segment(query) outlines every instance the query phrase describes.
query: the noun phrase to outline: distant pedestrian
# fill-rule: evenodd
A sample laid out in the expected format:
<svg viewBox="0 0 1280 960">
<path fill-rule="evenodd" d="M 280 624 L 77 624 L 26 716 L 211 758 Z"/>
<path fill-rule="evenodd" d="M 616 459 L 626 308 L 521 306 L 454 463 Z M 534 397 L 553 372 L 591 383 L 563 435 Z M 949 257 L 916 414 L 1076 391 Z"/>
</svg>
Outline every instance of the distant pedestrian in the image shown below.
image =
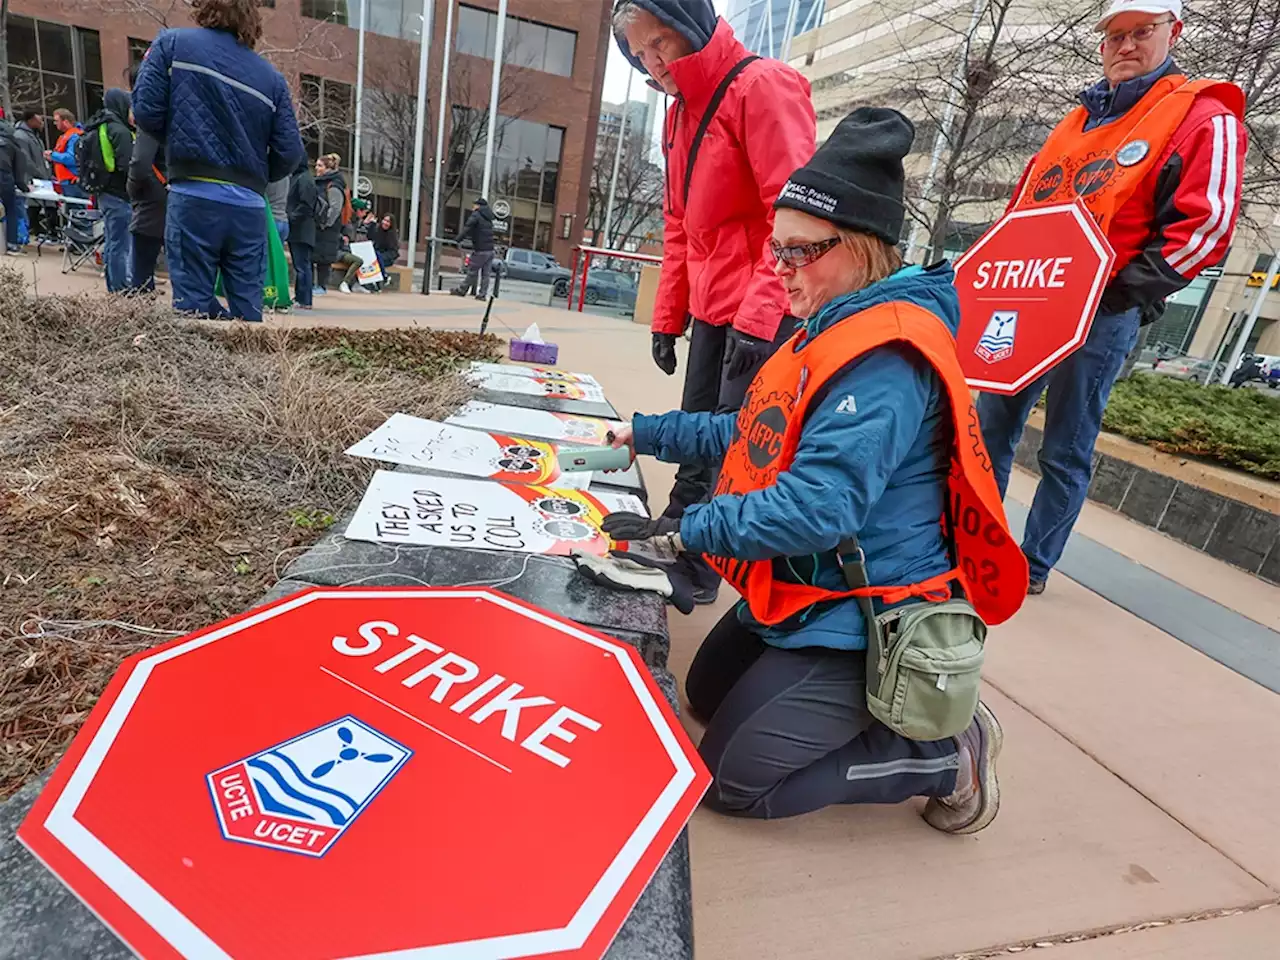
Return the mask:
<svg viewBox="0 0 1280 960">
<path fill-rule="evenodd" d="M 167 190 L 163 156 L 158 141 L 148 133 L 138 132 L 128 170 L 128 192 L 132 207 L 130 227 L 133 243 L 131 282 L 132 288 L 140 292 L 152 292 L 155 288 L 155 272 L 159 254 L 163 248 L 166 224 Z"/>
<path fill-rule="evenodd" d="M 19 217 L 16 199 L 17 190 L 27 190 L 22 154 L 17 145 L 13 124 L 8 121 L 0 109 L 0 201 L 4 208 L 6 243 L 6 252 L 12 254 L 20 252 L 21 248 L 18 244 L 18 229 Z"/>
<path fill-rule="evenodd" d="M 163 31 L 153 43 L 142 64 L 133 100 L 138 127 L 165 143 L 170 192 L 165 240 L 175 309 L 222 319 L 239 318 L 256 323 L 262 319 L 268 253 L 266 192 L 269 183 L 289 176 L 306 157 L 288 85 L 277 69 L 253 51 L 264 30 L 258 0 L 193 0 L 190 11 L 197 27 Z M 224 308 L 214 295 L 220 273 L 228 304 Z"/>
<path fill-rule="evenodd" d="M 52 180 L 50 164 L 45 158 L 43 136 L 44 118 L 38 110 L 25 110 L 15 125 L 15 139 L 27 181 Z M 25 223 L 28 236 L 44 236 L 50 232 L 44 213 L 46 207 L 38 201 L 29 201 L 26 197 L 16 196 L 20 235 Z"/>
<path fill-rule="evenodd" d="M 290 254 L 296 272 L 295 301 L 299 309 L 312 310 L 314 288 L 313 259 L 317 233 L 317 184 L 308 161 L 304 160 L 291 177 L 287 199 L 288 239 Z"/>
<path fill-rule="evenodd" d="M 1259 380 L 1264 378 L 1262 369 L 1263 365 L 1261 358 L 1255 355 L 1247 355 L 1240 366 L 1232 375 L 1230 379 L 1230 387 L 1239 388 L 1254 380 Z"/>
<path fill-rule="evenodd" d="M 397 262 L 400 254 L 400 240 L 391 214 L 386 214 L 368 229 L 368 237 L 373 243 L 380 267 L 385 278 L 388 274 L 388 269 Z"/>
<path fill-rule="evenodd" d="M 317 211 L 317 229 L 314 254 L 315 274 L 315 293 L 322 294 L 327 290 L 333 263 L 338 262 L 342 253 L 344 228 L 350 224 L 354 215 L 350 193 L 343 175 L 340 170 L 341 156 L 331 153 L 321 157 L 316 161 Z"/>
<path fill-rule="evenodd" d="M 459 244 L 470 242 L 473 247 L 467 269 L 467 274 L 461 286 L 453 289 L 451 293 L 456 296 L 465 296 L 473 292 L 477 300 L 484 300 L 488 298 L 490 275 L 495 255 L 494 226 L 495 216 L 484 198 L 479 198 L 474 202 L 473 209 L 457 238 Z"/>
<path fill-rule="evenodd" d="M 79 186 L 78 165 L 76 157 L 76 149 L 83 129 L 76 121 L 75 115 L 65 107 L 54 110 L 55 127 L 59 135 L 53 150 L 44 151 L 44 158 L 52 163 L 53 175 L 57 190 L 65 196 L 80 199 L 87 199 L 89 195 Z"/>
<path fill-rule="evenodd" d="M 103 108 L 90 119 L 77 146 L 77 159 L 80 171 L 80 184 L 93 198 L 103 217 L 105 239 L 103 253 L 104 274 L 108 292 L 119 293 L 129 289 L 132 246 L 130 227 L 132 213 L 128 189 L 128 173 L 133 151 L 133 133 L 130 123 L 130 96 L 125 90 L 114 88 L 105 92 Z"/>
<path fill-rule="evenodd" d="M 291 176 L 286 176 L 268 184 L 266 196 L 279 237 L 282 243 L 287 242 L 290 231 L 288 215 L 288 196 L 291 184 Z"/>
</svg>

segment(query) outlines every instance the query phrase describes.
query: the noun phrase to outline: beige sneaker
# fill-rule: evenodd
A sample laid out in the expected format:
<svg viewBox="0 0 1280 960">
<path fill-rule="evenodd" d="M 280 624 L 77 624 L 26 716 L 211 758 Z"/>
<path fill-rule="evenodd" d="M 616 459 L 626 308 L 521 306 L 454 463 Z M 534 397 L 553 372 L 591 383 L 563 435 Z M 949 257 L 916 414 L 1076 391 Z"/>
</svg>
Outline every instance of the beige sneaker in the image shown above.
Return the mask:
<svg viewBox="0 0 1280 960">
<path fill-rule="evenodd" d="M 955 792 L 947 798 L 930 798 L 922 815 L 929 825 L 941 831 L 954 834 L 973 834 L 983 829 L 996 819 L 1000 801 L 996 762 L 1003 745 L 1003 732 L 998 720 L 986 705 L 980 702 L 972 724 L 957 739 L 960 750 L 960 769 Z"/>
</svg>

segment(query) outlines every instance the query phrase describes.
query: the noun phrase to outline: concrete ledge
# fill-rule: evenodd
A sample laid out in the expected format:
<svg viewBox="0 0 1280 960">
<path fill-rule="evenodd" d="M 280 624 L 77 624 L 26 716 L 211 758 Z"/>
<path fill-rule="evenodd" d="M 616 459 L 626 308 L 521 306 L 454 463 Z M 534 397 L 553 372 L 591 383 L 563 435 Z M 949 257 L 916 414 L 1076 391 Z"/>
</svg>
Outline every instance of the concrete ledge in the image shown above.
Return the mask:
<svg viewBox="0 0 1280 960">
<path fill-rule="evenodd" d="M 1095 449 L 1089 499 L 1119 511 L 1131 519 L 1266 580 L 1280 584 L 1280 485 L 1157 451 L 1110 434 L 1102 434 Z M 1038 410 L 1028 422 L 1014 461 L 1039 476 L 1041 472 L 1038 456 L 1043 437 L 1043 417 Z"/>
</svg>

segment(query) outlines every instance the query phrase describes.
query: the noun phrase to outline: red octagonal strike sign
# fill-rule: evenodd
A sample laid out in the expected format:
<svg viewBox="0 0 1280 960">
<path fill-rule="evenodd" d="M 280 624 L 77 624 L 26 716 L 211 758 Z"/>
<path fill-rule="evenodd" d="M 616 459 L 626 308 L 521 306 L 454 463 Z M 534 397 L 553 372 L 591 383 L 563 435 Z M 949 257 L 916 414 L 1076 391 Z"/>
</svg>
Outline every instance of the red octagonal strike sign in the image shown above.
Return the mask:
<svg viewBox="0 0 1280 960">
<path fill-rule="evenodd" d="M 997 394 L 1016 394 L 1084 344 L 1115 260 L 1115 252 L 1085 206 L 1079 201 L 1069 204 L 1014 211 L 1002 218 L 954 264 L 961 309 L 961 322 L 957 337 L 958 357 L 970 387 Z"/>
<path fill-rule="evenodd" d="M 22 842 L 139 955 L 146 958 L 576 958 L 601 957 L 709 785 L 711 778 L 634 649 L 492 591 L 467 589 L 356 589 L 314 589 L 133 657 L 119 670 L 17 834 Z"/>
</svg>

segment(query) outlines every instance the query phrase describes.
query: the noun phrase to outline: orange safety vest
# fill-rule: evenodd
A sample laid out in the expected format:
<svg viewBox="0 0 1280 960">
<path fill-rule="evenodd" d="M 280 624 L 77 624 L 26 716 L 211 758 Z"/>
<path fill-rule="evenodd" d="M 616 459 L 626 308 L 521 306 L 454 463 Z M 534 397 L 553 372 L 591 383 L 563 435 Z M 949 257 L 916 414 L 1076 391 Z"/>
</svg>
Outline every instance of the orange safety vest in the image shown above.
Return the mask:
<svg viewBox="0 0 1280 960">
<path fill-rule="evenodd" d="M 950 584 L 957 581 L 985 623 L 998 624 L 1010 618 L 1024 602 L 1028 583 L 1028 562 L 1010 532 L 969 389 L 955 353 L 955 341 L 941 320 L 921 307 L 895 301 L 870 308 L 833 325 L 811 343 L 801 343 L 802 331 L 764 364 L 751 385 L 737 420 L 735 436 L 725 457 L 715 495 L 739 495 L 770 487 L 794 460 L 810 405 L 826 383 L 857 357 L 892 342 L 907 342 L 930 362 L 946 387 L 954 425 L 947 515 L 941 518 L 957 568 L 919 583 L 835 591 L 775 579 L 773 561 L 745 561 L 707 555 L 706 560 L 745 598 L 754 617 L 765 625 L 777 625 L 814 604 L 858 596 L 876 597 L 891 605 L 915 597 L 943 601 L 951 596 Z"/>
<path fill-rule="evenodd" d="M 1018 210 L 1072 202 L 1078 195 L 1107 234 L 1117 214 L 1152 171 L 1198 96 L 1213 95 L 1243 120 L 1245 100 L 1243 92 L 1233 84 L 1208 80 L 1190 81 L 1183 75 L 1168 75 L 1157 80 L 1150 89 L 1124 116 L 1085 132 L 1088 111 L 1082 106 L 1074 108 L 1056 127 L 1039 152 L 1013 208 Z M 1118 263 L 1113 269 L 1113 275 L 1126 265 Z"/>
<path fill-rule="evenodd" d="M 78 182 L 78 176 L 62 163 L 54 162 L 53 171 L 55 181 L 61 183 L 69 182 L 74 183 Z M 61 135 L 56 142 L 54 152 L 63 153 L 67 151 L 69 142 L 73 136 L 83 136 L 83 130 L 78 126 L 70 129 Z"/>
</svg>

